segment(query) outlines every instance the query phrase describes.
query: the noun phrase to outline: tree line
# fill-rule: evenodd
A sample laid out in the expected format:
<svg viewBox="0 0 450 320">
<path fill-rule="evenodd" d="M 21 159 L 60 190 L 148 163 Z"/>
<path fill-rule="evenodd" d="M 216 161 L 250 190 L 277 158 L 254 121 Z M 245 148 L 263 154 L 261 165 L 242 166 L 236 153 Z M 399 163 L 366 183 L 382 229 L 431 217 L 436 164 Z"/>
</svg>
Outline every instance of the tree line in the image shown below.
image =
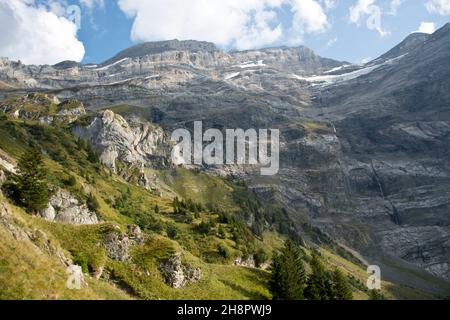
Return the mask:
<svg viewBox="0 0 450 320">
<path fill-rule="evenodd" d="M 336 268 L 332 271 L 327 270 L 322 262 L 318 251 L 313 250 L 309 264 L 311 271 L 308 275 L 305 266 L 305 255 L 301 249 L 292 241 L 288 240 L 280 252 L 274 254 L 272 261 L 271 269 L 270 290 L 274 300 L 352 300 L 352 290 L 347 278 L 342 271 Z"/>
</svg>

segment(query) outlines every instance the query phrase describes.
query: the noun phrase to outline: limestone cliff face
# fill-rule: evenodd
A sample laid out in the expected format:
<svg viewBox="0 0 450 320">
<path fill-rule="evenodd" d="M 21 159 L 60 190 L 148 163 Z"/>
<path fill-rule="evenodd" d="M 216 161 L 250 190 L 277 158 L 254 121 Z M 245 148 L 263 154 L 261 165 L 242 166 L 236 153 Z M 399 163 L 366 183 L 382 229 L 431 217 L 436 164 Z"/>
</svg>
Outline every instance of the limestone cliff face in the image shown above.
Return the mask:
<svg viewBox="0 0 450 320">
<path fill-rule="evenodd" d="M 167 139 L 162 129 L 148 122 L 135 119 L 126 120 L 121 116 L 109 110 L 107 110 L 91 117 L 87 126 L 77 126 L 72 129 L 75 135 L 89 142 L 95 148 L 100 151 L 100 159 L 102 163 L 115 171 L 116 169 L 116 161 L 119 160 L 127 164 L 138 168 L 154 166 L 166 161 Z"/>
<path fill-rule="evenodd" d="M 279 48 L 227 53 L 220 50 L 210 43 L 194 41 L 164 41 L 155 43 L 146 43 L 127 49 L 100 65 L 83 65 L 75 63 L 63 62 L 54 66 L 29 66 L 6 59 L 0 60 L 0 80 L 19 88 L 65 89 L 83 86 L 94 87 L 100 85 L 114 86 L 126 83 L 131 83 L 146 87 L 156 88 L 163 87 L 174 87 L 193 79 L 205 77 L 220 78 L 227 77 L 227 72 L 244 71 L 254 66 L 275 68 L 286 72 L 304 75 L 316 74 L 345 64 L 331 59 L 322 58 L 306 47 L 290 48 Z"/>
</svg>

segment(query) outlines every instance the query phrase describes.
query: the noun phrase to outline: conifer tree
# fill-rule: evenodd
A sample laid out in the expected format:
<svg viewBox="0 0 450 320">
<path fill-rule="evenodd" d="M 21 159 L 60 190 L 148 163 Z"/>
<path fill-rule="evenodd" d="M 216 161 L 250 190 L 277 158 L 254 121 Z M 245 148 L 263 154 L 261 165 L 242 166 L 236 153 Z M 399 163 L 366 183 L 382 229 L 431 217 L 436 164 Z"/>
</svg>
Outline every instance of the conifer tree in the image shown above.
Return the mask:
<svg viewBox="0 0 450 320">
<path fill-rule="evenodd" d="M 25 206 L 28 211 L 32 213 L 35 213 L 46 208 L 49 200 L 49 192 L 46 180 L 47 173 L 43 165 L 41 154 L 34 150 L 33 151 L 24 153 L 18 162 L 18 173 L 14 180 L 20 203 Z"/>
<path fill-rule="evenodd" d="M 352 300 L 352 292 L 346 277 L 343 273 L 343 272 L 338 269 L 335 269 L 332 275 L 332 295 L 329 299 L 336 300 Z"/>
<path fill-rule="evenodd" d="M 385 298 L 381 292 L 380 290 L 370 290 L 369 295 L 369 300 L 385 300 Z"/>
<path fill-rule="evenodd" d="M 312 257 L 310 263 L 312 271 L 309 277 L 307 282 L 307 286 L 305 290 L 305 298 L 309 300 L 329 300 L 332 298 L 332 294 L 331 289 L 332 287 L 329 274 L 327 272 L 321 260 L 318 252 L 314 250 L 312 253 Z"/>
<path fill-rule="evenodd" d="M 298 247 L 291 241 L 287 241 L 284 247 L 279 254 L 274 254 L 272 266 L 271 290 L 273 295 L 273 299 L 278 300 L 300 300 L 304 299 L 304 295 L 305 281 L 306 279 L 304 265 L 302 259 L 302 255 Z"/>
</svg>

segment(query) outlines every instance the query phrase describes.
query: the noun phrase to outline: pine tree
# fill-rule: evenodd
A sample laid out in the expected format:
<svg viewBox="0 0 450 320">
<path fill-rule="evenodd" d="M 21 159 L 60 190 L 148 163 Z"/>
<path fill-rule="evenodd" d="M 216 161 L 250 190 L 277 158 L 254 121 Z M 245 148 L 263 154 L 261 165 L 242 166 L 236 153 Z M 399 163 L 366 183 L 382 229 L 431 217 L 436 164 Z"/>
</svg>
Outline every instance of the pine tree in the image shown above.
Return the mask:
<svg viewBox="0 0 450 320">
<path fill-rule="evenodd" d="M 339 269 L 335 269 L 335 270 L 332 275 L 332 295 L 329 299 L 336 300 L 352 300 L 353 298 L 352 292 L 348 282 L 345 275 Z"/>
<path fill-rule="evenodd" d="M 274 254 L 272 265 L 271 289 L 274 300 L 300 300 L 304 299 L 304 292 L 306 276 L 301 253 L 298 247 L 291 241 L 287 241 L 284 247 L 279 254 Z"/>
<path fill-rule="evenodd" d="M 305 298 L 309 300 L 329 300 L 332 296 L 332 287 L 330 277 L 320 259 L 319 253 L 315 249 L 312 253 L 312 258 L 310 264 L 312 271 L 309 277 L 307 282 L 307 286 L 305 290 Z"/>
<path fill-rule="evenodd" d="M 18 162 L 18 175 L 14 178 L 19 199 L 20 204 L 24 205 L 29 212 L 35 213 L 46 208 L 49 200 L 49 193 L 46 178 L 47 173 L 43 165 L 41 154 L 35 150 L 22 155 Z"/>
<path fill-rule="evenodd" d="M 385 300 L 385 298 L 381 292 L 380 290 L 370 290 L 369 295 L 369 300 Z"/>
</svg>

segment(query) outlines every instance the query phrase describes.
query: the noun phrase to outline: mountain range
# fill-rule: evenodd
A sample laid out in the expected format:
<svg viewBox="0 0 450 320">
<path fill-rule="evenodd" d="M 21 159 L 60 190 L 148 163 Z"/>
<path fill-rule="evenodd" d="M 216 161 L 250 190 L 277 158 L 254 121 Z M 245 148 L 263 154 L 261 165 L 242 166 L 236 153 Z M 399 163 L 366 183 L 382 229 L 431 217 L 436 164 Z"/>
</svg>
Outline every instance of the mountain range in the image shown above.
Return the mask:
<svg viewBox="0 0 450 320">
<path fill-rule="evenodd" d="M 238 210 L 245 225 L 257 235 L 271 230 L 281 237 L 290 236 L 312 245 L 331 246 L 336 254 L 358 264 L 380 266 L 385 281 L 440 297 L 448 297 L 450 291 L 450 23 L 432 34 L 413 33 L 397 46 L 378 58 L 365 64 L 357 64 L 320 57 L 306 47 L 285 47 L 226 52 L 207 42 L 174 40 L 139 44 L 123 51 L 100 65 L 88 65 L 67 61 L 51 66 L 26 65 L 6 58 L 0 58 L 0 109 L 10 116 L 55 127 L 59 120 L 69 125 L 71 136 L 85 140 L 98 153 L 101 163 L 124 183 L 147 190 L 161 199 L 172 199 L 176 196 L 191 197 L 206 206 L 220 204 L 230 207 L 243 203 L 228 200 L 223 181 L 246 186 L 245 205 Z M 170 133 L 177 128 L 193 129 L 193 121 L 202 121 L 206 128 L 279 129 L 281 134 L 280 173 L 272 177 L 263 177 L 256 166 L 212 166 L 188 167 L 177 173 L 170 162 Z M 14 147 L 5 142 L 0 145 L 3 154 L 0 164 L 6 172 L 15 166 Z M 90 221 L 93 212 L 78 210 L 83 219 L 64 216 L 61 221 Z M 71 196 L 62 192 L 54 201 L 65 199 L 70 202 Z M 103 215 L 112 215 L 106 201 Z M 45 216 L 57 221 L 57 215 L 47 212 Z M 86 178 L 88 189 L 97 186 Z M 109 243 L 119 243 L 124 239 L 110 239 Z M 112 268 L 120 279 L 120 268 Z M 165 170 L 171 171 L 171 175 L 160 175 Z"/>
</svg>

